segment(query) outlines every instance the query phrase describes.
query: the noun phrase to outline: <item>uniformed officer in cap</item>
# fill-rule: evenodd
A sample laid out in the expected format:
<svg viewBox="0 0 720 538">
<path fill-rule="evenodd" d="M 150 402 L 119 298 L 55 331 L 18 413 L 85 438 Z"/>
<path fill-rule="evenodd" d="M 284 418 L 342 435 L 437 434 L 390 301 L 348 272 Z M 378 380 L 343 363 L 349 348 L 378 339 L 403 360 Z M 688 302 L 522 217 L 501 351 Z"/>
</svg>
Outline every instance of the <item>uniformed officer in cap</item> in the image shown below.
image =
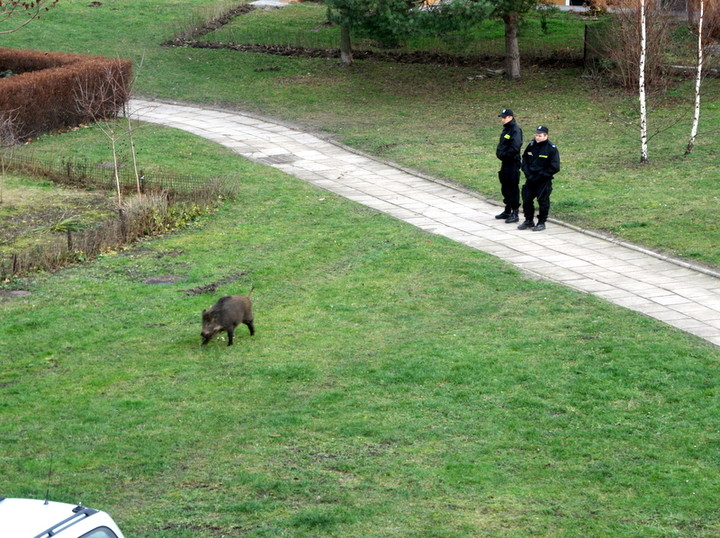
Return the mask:
<svg viewBox="0 0 720 538">
<path fill-rule="evenodd" d="M 512 109 L 503 109 L 498 116 L 501 120 L 503 126 L 496 152 L 496 156 L 501 162 L 501 167 L 498 173 L 505 208 L 503 212 L 495 216 L 496 219 L 505 219 L 505 223 L 513 223 L 519 221 L 520 192 L 519 188 L 521 156 L 523 138 L 522 131 L 515 119 Z"/>
<path fill-rule="evenodd" d="M 560 171 L 560 157 L 558 149 L 548 138 L 549 131 L 548 127 L 541 125 L 535 131 L 534 139 L 528 145 L 523 153 L 522 160 L 522 170 L 526 178 L 522 191 L 524 222 L 517 227 L 521 230 L 530 229 L 534 231 L 541 231 L 545 229 L 545 223 L 548 216 L 550 205 L 550 195 L 552 191 L 552 182 L 554 175 Z M 533 200 L 538 199 L 539 211 L 537 225 L 534 221 L 535 210 Z"/>
</svg>

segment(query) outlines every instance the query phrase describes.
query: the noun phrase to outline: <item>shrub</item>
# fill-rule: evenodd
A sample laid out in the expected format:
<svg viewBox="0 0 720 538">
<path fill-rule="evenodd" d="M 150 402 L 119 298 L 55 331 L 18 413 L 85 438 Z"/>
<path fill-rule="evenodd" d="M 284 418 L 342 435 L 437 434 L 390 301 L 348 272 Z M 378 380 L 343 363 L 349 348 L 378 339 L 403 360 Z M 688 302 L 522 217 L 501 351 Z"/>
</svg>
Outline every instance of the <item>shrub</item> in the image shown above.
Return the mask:
<svg viewBox="0 0 720 538">
<path fill-rule="evenodd" d="M 23 140 L 50 131 L 117 114 L 129 97 L 132 68 L 131 61 L 90 56 L 0 48 L 0 69 L 13 71 L 16 75 L 0 80 L 0 115 L 6 118 L 12 117 L 11 138 Z M 84 103 L 78 103 L 79 95 L 84 97 Z"/>
<path fill-rule="evenodd" d="M 593 60 L 596 67 L 602 67 L 607 69 L 611 82 L 625 89 L 634 90 L 638 87 L 640 48 L 640 26 L 638 22 L 638 13 L 633 0 L 618 0 L 612 4 L 617 9 L 606 23 L 592 27 L 587 37 L 586 60 Z M 646 75 L 645 81 L 647 89 L 660 89 L 667 81 L 667 69 L 664 56 L 669 40 L 671 19 L 660 9 L 648 9 L 646 14 L 647 24 Z"/>
</svg>

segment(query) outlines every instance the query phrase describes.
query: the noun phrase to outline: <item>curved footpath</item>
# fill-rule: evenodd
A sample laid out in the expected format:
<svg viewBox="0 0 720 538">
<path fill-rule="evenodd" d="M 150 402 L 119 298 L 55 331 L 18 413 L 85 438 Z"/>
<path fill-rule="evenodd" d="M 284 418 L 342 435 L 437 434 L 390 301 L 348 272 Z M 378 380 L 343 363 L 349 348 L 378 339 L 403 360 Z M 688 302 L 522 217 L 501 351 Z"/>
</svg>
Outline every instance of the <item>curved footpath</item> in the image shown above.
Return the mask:
<svg viewBox="0 0 720 538">
<path fill-rule="evenodd" d="M 528 272 L 640 312 L 720 346 L 720 274 L 689 263 L 656 254 L 642 248 L 612 240 L 550 219 L 551 223 L 544 232 L 521 231 L 494 218 L 499 208 L 478 195 L 454 185 L 390 164 L 382 162 L 314 135 L 265 119 L 237 112 L 190 105 L 133 99 L 130 104 L 131 115 L 140 120 L 181 129 L 226 146 L 245 158 L 272 166 L 319 187 L 393 216 L 434 234 L 438 234 L 494 255 Z"/>
</svg>

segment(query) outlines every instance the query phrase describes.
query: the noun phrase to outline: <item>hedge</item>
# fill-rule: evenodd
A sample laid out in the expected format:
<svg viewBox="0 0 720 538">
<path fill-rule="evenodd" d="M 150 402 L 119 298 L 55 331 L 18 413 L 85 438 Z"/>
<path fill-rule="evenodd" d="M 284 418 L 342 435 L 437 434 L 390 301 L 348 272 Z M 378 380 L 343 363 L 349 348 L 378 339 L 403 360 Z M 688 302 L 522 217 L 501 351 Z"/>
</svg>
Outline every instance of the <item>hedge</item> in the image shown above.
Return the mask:
<svg viewBox="0 0 720 538">
<path fill-rule="evenodd" d="M 107 58 L 96 56 L 0 48 L 0 71 L 11 71 L 11 76 L 0 80 L 0 137 L 4 138 L 3 142 L 23 140 L 48 132 L 84 123 L 115 117 L 129 99 L 132 76 L 132 63 L 128 60 Z"/>
</svg>

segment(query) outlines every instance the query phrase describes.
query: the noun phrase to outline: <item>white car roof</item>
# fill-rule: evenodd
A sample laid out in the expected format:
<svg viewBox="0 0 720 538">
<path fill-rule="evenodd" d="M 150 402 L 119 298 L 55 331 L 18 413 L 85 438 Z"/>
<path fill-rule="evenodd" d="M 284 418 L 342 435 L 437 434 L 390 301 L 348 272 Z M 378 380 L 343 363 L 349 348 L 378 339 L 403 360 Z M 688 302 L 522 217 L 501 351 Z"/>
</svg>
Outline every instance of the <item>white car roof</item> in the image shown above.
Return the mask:
<svg viewBox="0 0 720 538">
<path fill-rule="evenodd" d="M 58 536 L 58 538 L 72 538 L 81 536 L 98 527 L 106 527 L 113 531 L 119 538 L 123 538 L 122 533 L 109 515 L 104 512 L 86 508 L 71 504 L 31 499 L 7 498 L 0 500 L 0 535 L 15 538 L 33 538 L 47 536 Z M 42 534 L 49 529 L 53 529 L 51 534 Z M 61 522 L 67 522 L 59 527 Z"/>
</svg>

